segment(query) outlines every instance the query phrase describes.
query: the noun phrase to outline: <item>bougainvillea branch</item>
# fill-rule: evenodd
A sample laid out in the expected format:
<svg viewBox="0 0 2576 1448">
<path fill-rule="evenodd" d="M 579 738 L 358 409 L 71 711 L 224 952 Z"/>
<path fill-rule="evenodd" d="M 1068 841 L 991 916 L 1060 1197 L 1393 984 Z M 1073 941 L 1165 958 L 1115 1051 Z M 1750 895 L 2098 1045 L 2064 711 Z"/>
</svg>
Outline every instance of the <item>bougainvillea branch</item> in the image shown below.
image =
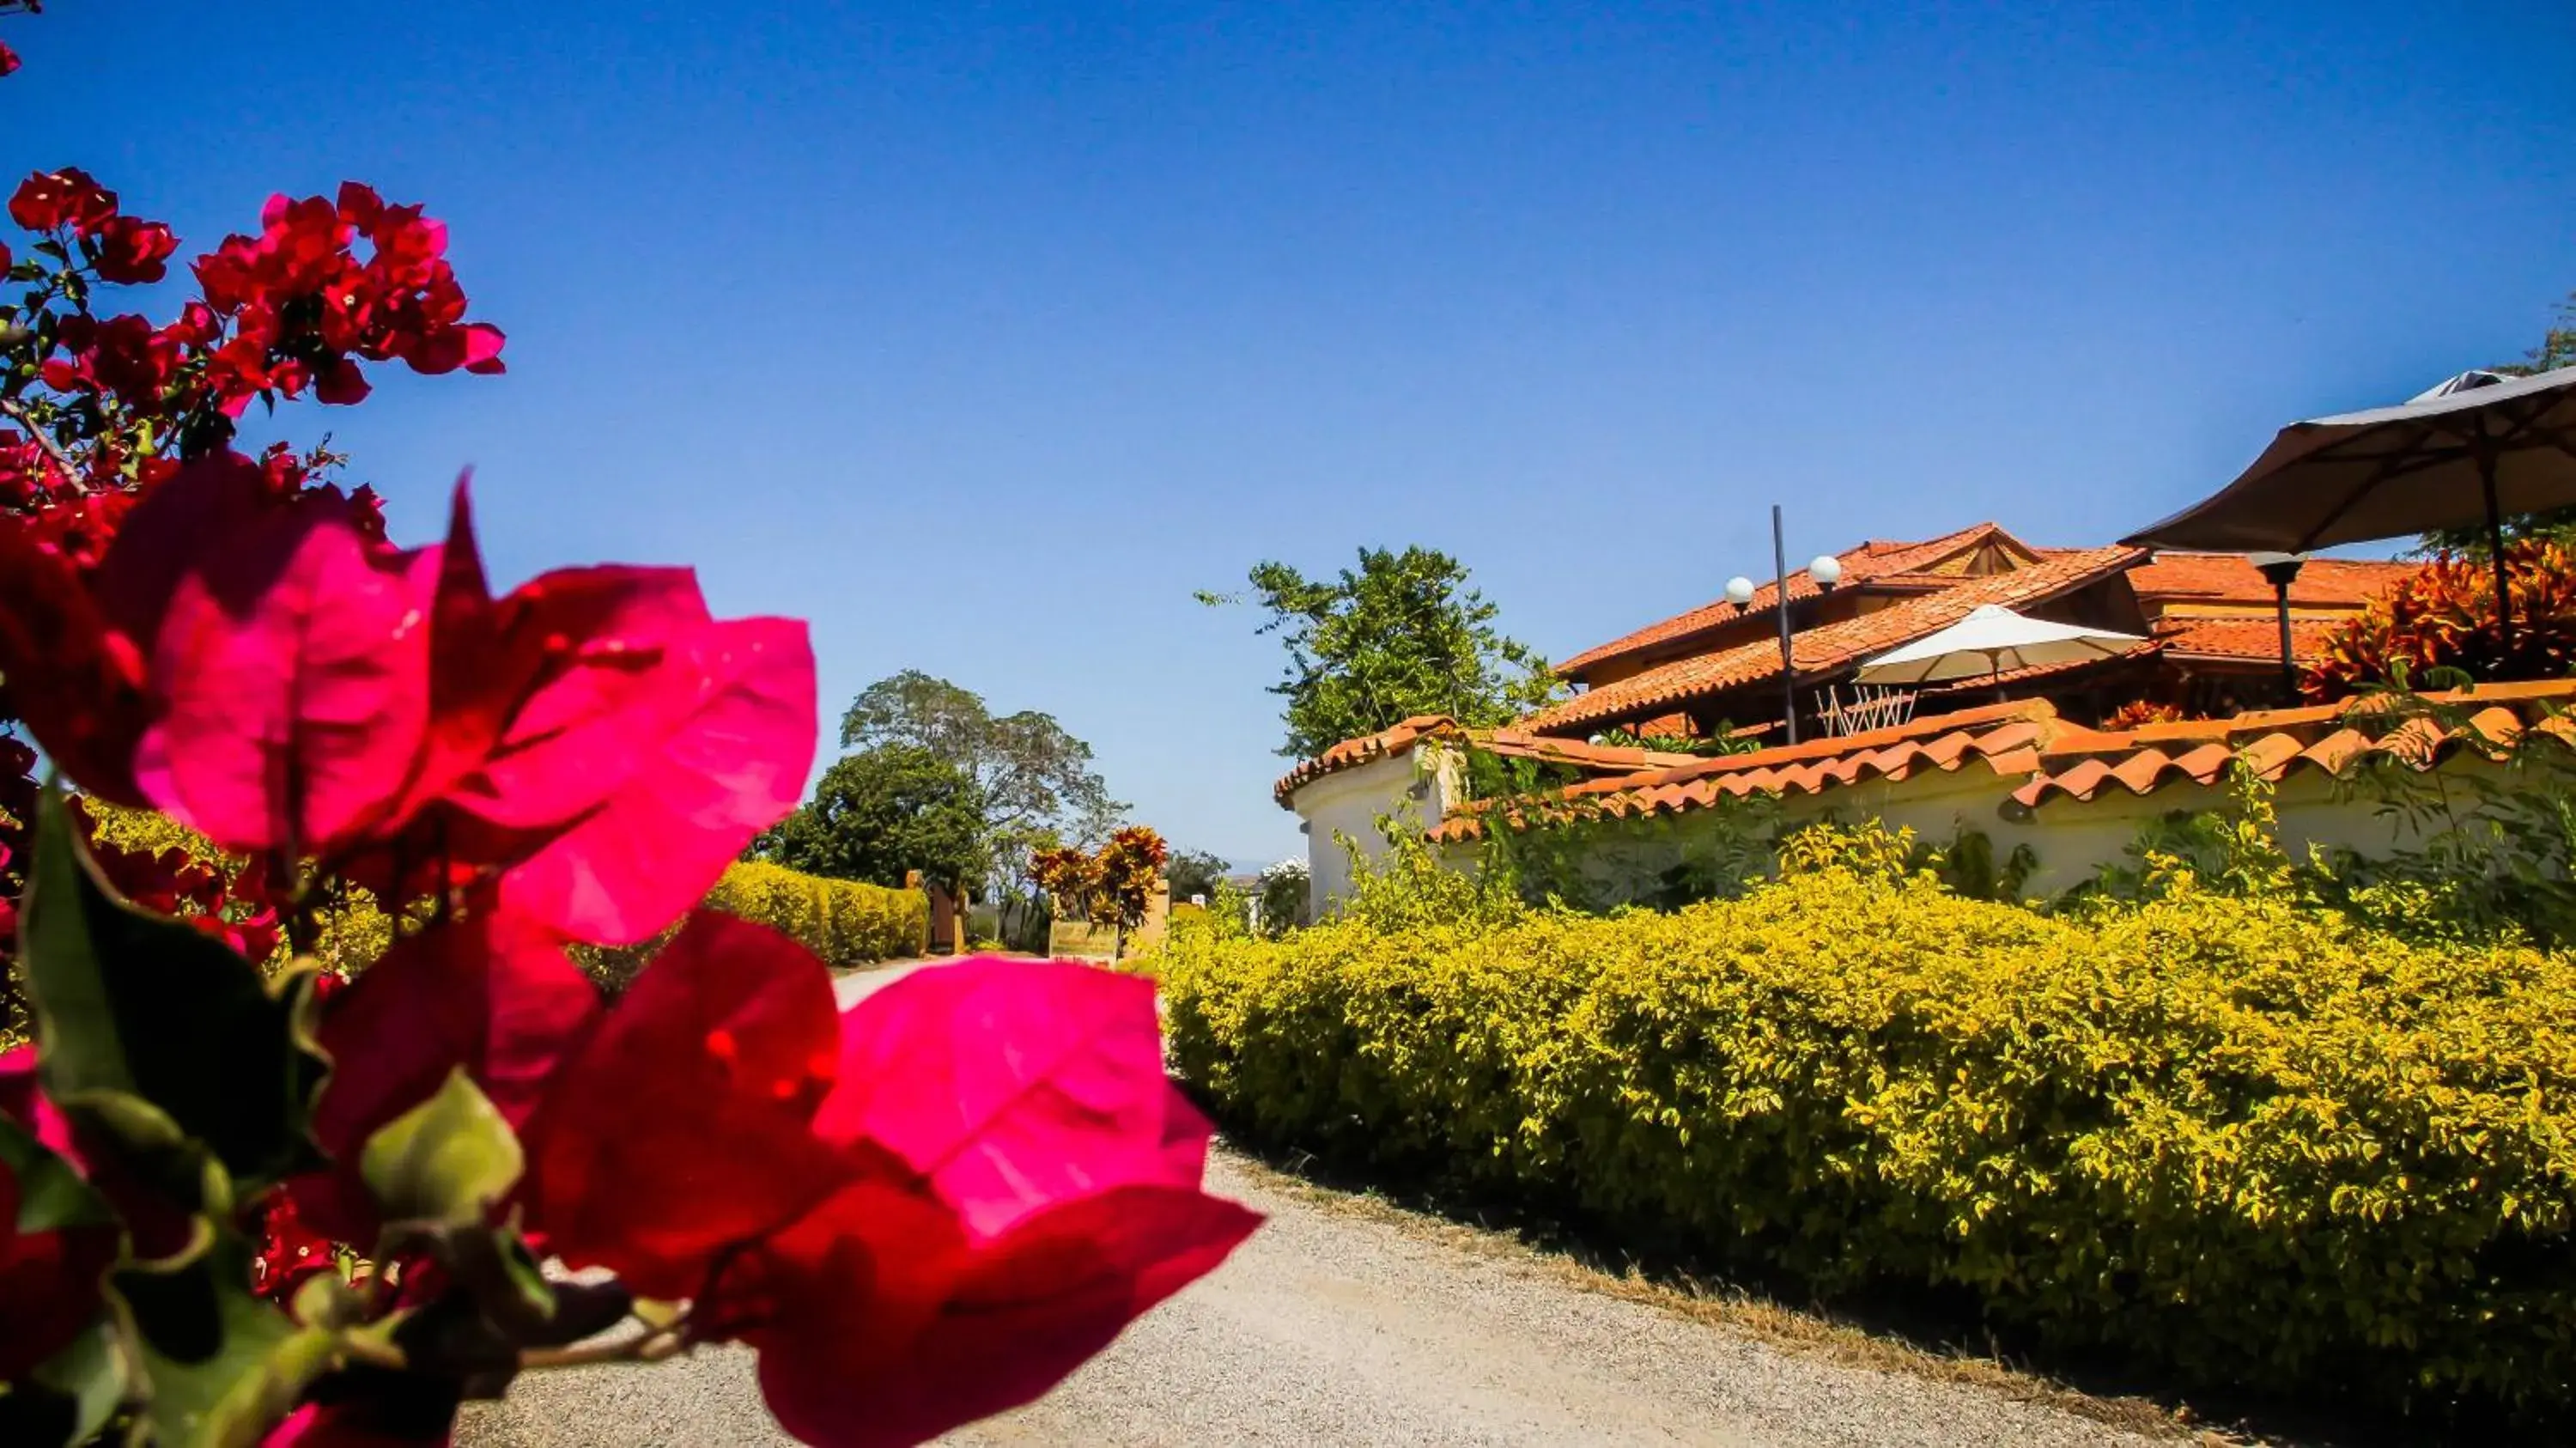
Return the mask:
<svg viewBox="0 0 2576 1448">
<path fill-rule="evenodd" d="M 77 486 L 83 470 L 80 463 L 55 438 L 50 431 L 33 418 L 26 407 L 14 398 L 0 398 L 0 412 L 19 424 L 26 436 L 62 473 L 65 479 Z"/>
</svg>

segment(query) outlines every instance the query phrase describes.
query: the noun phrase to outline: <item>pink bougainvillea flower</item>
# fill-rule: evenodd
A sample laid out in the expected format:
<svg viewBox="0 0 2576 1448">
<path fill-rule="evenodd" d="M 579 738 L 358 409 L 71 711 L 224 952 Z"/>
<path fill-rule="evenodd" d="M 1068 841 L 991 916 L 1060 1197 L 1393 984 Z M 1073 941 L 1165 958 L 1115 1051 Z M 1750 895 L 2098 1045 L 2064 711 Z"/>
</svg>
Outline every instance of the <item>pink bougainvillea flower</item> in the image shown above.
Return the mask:
<svg viewBox="0 0 2576 1448">
<path fill-rule="evenodd" d="M 647 938 L 700 899 L 752 837 L 794 809 L 817 742 L 815 684 L 805 626 L 799 621 L 755 619 L 658 627 L 646 623 L 604 636 L 546 671 L 486 766 L 460 784 L 449 807 L 456 837 L 480 858 L 507 863 L 498 881 L 504 906 L 547 921 L 574 939 L 626 944 Z M 524 802 L 561 793 L 563 781 L 586 781 L 587 807 L 551 820 L 531 816 Z"/>
<path fill-rule="evenodd" d="M 743 1262 L 744 1284 L 762 1296 L 762 1315 L 739 1336 L 759 1353 L 758 1374 L 765 1400 L 782 1427 L 804 1442 L 836 1448 L 887 1448 L 924 1442 L 961 1424 L 1033 1401 L 1110 1343 L 1132 1321 L 1219 1264 L 1259 1224 L 1257 1216 L 1229 1202 L 1170 1187 L 1118 1186 L 1051 1206 L 989 1242 L 974 1242 L 935 1200 L 870 1179 L 846 1189 Z"/>
<path fill-rule="evenodd" d="M 0 78 L 4 78 L 15 73 L 21 67 L 21 59 L 17 53 L 4 43 L 0 43 Z M 5 269 L 5 263 L 0 263 L 0 269 Z"/>
<path fill-rule="evenodd" d="M 9 203 L 10 216 L 19 226 L 32 231 L 48 231 L 67 226 L 84 235 L 93 233 L 117 213 L 117 197 L 80 168 L 63 168 L 56 171 L 35 173 L 22 182 Z"/>
<path fill-rule="evenodd" d="M 461 510 L 439 595 L 431 740 L 415 790 L 422 831 L 436 837 L 449 857 L 495 870 L 503 908 L 547 923 L 573 939 L 621 944 L 647 939 L 696 902 L 753 835 L 795 808 L 818 738 L 812 654 L 802 622 L 781 619 L 713 620 L 688 570 L 609 566 L 556 570 L 490 602 Z"/>
<path fill-rule="evenodd" d="M 260 236 L 230 236 L 193 264 L 209 308 L 234 322 L 235 338 L 210 356 L 209 380 L 228 409 L 263 391 L 293 396 L 312 383 L 325 403 L 349 403 L 365 394 L 353 360 L 402 360 L 419 372 L 501 373 L 503 334 L 488 324 L 465 321 L 467 299 L 444 255 L 448 230 L 416 205 L 389 205 L 371 188 L 353 182 L 342 185 L 336 198 L 273 196 L 264 211 Z M 353 244 L 364 239 L 373 253 L 361 259 Z"/>
<path fill-rule="evenodd" d="M 385 827 L 384 809 L 406 779 L 428 723 L 429 616 L 439 569 L 436 550 L 396 555 L 372 548 L 330 508 L 269 509 L 227 530 L 224 546 L 189 558 L 155 631 L 149 671 L 161 709 L 138 743 L 135 777 L 154 802 L 234 850 L 288 850 L 325 858 Z"/>
<path fill-rule="evenodd" d="M 832 1143 L 871 1142 L 912 1164 L 978 1240 L 992 1239 L 1031 1214 L 1106 1182 L 1196 1189 L 1203 1173 L 1209 1130 L 1207 1121 L 1163 1079 L 1161 1036 L 1151 981 L 1068 964 L 992 960 L 967 968 L 925 970 L 875 994 L 843 1018 L 837 1084 L 814 1119 L 815 1133 Z"/>
<path fill-rule="evenodd" d="M 336 1243 L 304 1222 L 292 1194 L 278 1188 L 254 1209 L 249 1226 L 257 1247 L 252 1262 L 251 1290 L 279 1305 L 290 1304 L 296 1292 L 307 1282 L 320 1275 L 338 1271 Z"/>
<path fill-rule="evenodd" d="M 19 1228 L 25 1185 L 5 1162 L 0 1162 L 0 1304 L 0 1383 L 13 1379 L 48 1360 L 98 1315 L 101 1304 L 100 1279 L 118 1255 L 118 1231 L 113 1223 L 28 1232 Z M 0 1114 L 17 1131 L 77 1170 L 82 1162 L 70 1126 L 38 1087 L 34 1049 L 22 1047 L 0 1055 Z"/>
<path fill-rule="evenodd" d="M 499 328 L 486 324 L 465 324 L 434 331 L 407 352 L 406 361 L 418 372 L 435 375 L 461 369 L 486 376 L 507 370 L 500 357 L 506 338 Z"/>
<path fill-rule="evenodd" d="M 715 911 L 696 911 L 559 1072 L 529 1132 L 528 1200 L 531 1221 L 566 1258 L 613 1263 L 629 1286 L 647 1296 L 684 1299 L 700 1292 L 711 1264 L 733 1244 L 759 1240 L 803 1214 L 836 1188 L 845 1170 L 838 1155 L 814 1139 L 809 1124 L 837 1069 L 838 1026 L 829 974 L 793 943 L 760 926 Z"/>
<path fill-rule="evenodd" d="M 1208 1128 L 1165 1077 L 1149 984 L 1074 965 L 975 960 L 892 984 L 830 1022 L 828 974 L 798 946 L 753 926 L 692 923 L 568 1062 L 530 1130 L 530 1217 L 567 1262 L 610 1266 L 642 1292 L 695 1296 L 697 1336 L 740 1339 L 759 1350 L 762 1388 L 783 1427 L 808 1442 L 852 1448 L 913 1442 L 1040 1395 L 1142 1313 L 1219 1263 L 1259 1223 L 1255 1215 L 1199 1191 Z M 721 1140 L 722 1160 L 695 1161 L 691 1153 Z M 627 1104 L 656 1090 L 650 1111 Z"/>
<path fill-rule="evenodd" d="M 160 282 L 166 275 L 168 258 L 175 252 L 179 240 L 166 224 L 120 215 L 105 220 L 95 231 L 97 273 L 103 280 L 121 284 L 146 284 Z"/>
<path fill-rule="evenodd" d="M 792 809 L 814 754 L 817 720 L 811 650 L 799 621 L 712 619 L 687 571 L 598 567 L 551 573 L 496 601 L 486 591 L 461 487 L 447 544 L 401 553 L 376 541 L 371 510 L 331 489 L 281 495 L 260 465 L 230 456 L 191 465 L 136 505 L 91 577 L 26 525 L 0 522 L 0 673 L 21 684 L 36 738 L 88 789 L 121 803 L 152 803 L 237 852 L 288 850 L 408 891 L 485 879 L 498 885 L 501 907 L 575 939 L 625 944 L 651 936 L 697 900 L 754 834 Z"/>
<path fill-rule="evenodd" d="M 525 920 L 485 909 L 403 938 L 351 983 L 328 992 L 317 1041 L 332 1061 L 332 1073 L 315 1107 L 312 1134 L 336 1167 L 293 1183 L 295 1207 L 316 1229 L 344 1240 L 372 1241 L 375 1224 L 367 1191 L 355 1172 L 360 1150 L 374 1131 L 435 1094 L 453 1070 L 462 1067 L 513 1127 L 526 1122 L 563 1053 L 599 1011 L 598 990 L 572 965 L 555 936 Z"/>
</svg>

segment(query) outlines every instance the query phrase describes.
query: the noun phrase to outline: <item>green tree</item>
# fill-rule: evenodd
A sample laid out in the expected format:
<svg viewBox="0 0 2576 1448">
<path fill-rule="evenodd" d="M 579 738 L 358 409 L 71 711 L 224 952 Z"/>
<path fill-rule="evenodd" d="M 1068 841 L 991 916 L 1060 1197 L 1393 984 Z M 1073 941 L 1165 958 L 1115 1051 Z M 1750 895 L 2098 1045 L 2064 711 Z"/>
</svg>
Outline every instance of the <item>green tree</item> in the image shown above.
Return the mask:
<svg viewBox="0 0 2576 1448">
<path fill-rule="evenodd" d="M 2576 364 L 2576 292 L 2571 292 L 2570 296 L 2559 304 L 2557 310 L 2557 325 L 2547 331 L 2539 345 L 2527 353 L 2523 361 L 2502 366 L 2495 370 L 2521 375 L 2532 375 Z"/>
<path fill-rule="evenodd" d="M 866 687 L 846 710 L 839 737 L 843 748 L 869 749 L 898 744 L 923 749 L 970 776 L 982 794 L 987 830 L 995 835 L 1053 829 L 1080 841 L 1103 839 L 1117 826 L 1127 806 L 1109 796 L 1103 779 L 1092 766 L 1093 751 L 1047 714 L 1032 710 L 996 717 L 979 695 L 952 682 L 909 669 Z"/>
<path fill-rule="evenodd" d="M 1249 571 L 1250 599 L 1269 617 L 1255 632 L 1278 633 L 1289 654 L 1286 676 L 1270 690 L 1288 701 L 1282 715 L 1288 733 L 1278 753 L 1295 758 L 1313 757 L 1337 742 L 1382 730 L 1415 715 L 1442 714 L 1474 727 L 1504 724 L 1555 696 L 1556 682 L 1543 656 L 1501 633 L 1494 623 L 1499 609 L 1468 585 L 1468 569 L 1439 551 L 1411 546 L 1401 552 L 1362 548 L 1356 570 L 1344 569 L 1333 579 L 1311 580 L 1284 562 L 1262 562 Z M 1212 606 L 1246 602 L 1246 596 L 1199 593 L 1199 601 Z"/>
<path fill-rule="evenodd" d="M 2545 332 L 2539 345 L 2526 352 L 2524 360 L 2496 365 L 2488 370 L 2509 375 L 2531 375 L 2576 365 L 2576 292 L 2557 306 L 2556 324 Z M 2564 543 L 2576 543 L 2576 506 L 2504 518 L 2503 533 L 2508 545 L 2528 537 Z M 2452 553 L 2484 560 L 2489 554 L 2489 536 L 2483 524 L 2468 527 L 2433 531 L 2421 536 L 2418 554 Z"/>
<path fill-rule="evenodd" d="M 1088 849 L 1106 840 L 1122 822 L 1128 805 L 1111 797 L 1092 763 L 1092 750 L 1049 715 L 1035 710 L 996 716 L 981 696 L 953 682 L 915 669 L 874 682 L 856 696 L 845 713 L 839 737 L 844 748 L 910 747 L 927 751 L 974 780 L 981 802 L 981 839 L 988 866 L 986 874 L 1005 940 L 1022 948 L 1044 944 L 1045 900 L 1030 873 L 1037 852 L 1071 843 Z"/>
<path fill-rule="evenodd" d="M 912 869 L 948 888 L 964 891 L 981 884 L 992 861 L 986 838 L 984 793 L 973 778 L 922 745 L 886 744 L 846 756 L 828 768 L 810 800 L 755 841 L 752 852 L 759 858 L 817 875 L 899 887 Z"/>
<path fill-rule="evenodd" d="M 1213 901 L 1219 893 L 1219 887 L 1229 874 L 1228 866 L 1222 858 L 1204 850 L 1172 853 L 1165 868 L 1165 877 L 1168 881 L 1172 900 L 1176 903 L 1187 902 L 1195 896 L 1204 896 Z"/>
</svg>

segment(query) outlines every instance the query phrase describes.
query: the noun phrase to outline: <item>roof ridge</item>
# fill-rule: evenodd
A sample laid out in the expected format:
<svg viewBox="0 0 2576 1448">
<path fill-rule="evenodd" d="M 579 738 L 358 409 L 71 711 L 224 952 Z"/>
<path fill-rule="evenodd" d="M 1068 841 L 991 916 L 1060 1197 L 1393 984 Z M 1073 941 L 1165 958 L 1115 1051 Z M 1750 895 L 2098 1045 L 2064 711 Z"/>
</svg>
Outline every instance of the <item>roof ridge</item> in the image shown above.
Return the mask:
<svg viewBox="0 0 2576 1448">
<path fill-rule="evenodd" d="M 1951 555 L 1980 536 L 2000 536 L 2045 561 L 2045 555 L 1992 520 L 1985 520 L 1927 539 L 1913 541 L 1869 540 L 1832 555 L 1845 567 L 1844 586 L 1867 582 L 1885 575 L 1906 573 L 1919 564 Z M 1753 598 L 1740 610 L 1723 597 L 1653 622 L 1567 658 L 1555 666 L 1559 672 L 1571 672 L 1603 660 L 1686 637 L 1774 605 L 1778 579 L 1757 584 Z M 1791 599 L 1813 596 L 1815 589 L 1802 569 L 1789 575 Z"/>
<path fill-rule="evenodd" d="M 1962 581 L 1958 587 L 1903 600 L 1878 611 L 1814 628 L 1793 638 L 1793 661 L 1799 674 L 1832 673 L 1859 656 L 1899 646 L 1961 620 L 1980 603 L 2028 604 L 2047 600 L 2148 554 L 2147 548 L 2116 544 L 2041 560 L 2026 568 Z M 1541 731 L 1568 728 L 1649 707 L 1659 707 L 1778 674 L 1777 640 L 1754 640 L 1715 653 L 1685 656 L 1578 695 L 1520 721 L 1521 727 Z M 1734 672 L 1728 665 L 1742 665 L 1743 677 L 1692 681 L 1692 673 L 1724 675 Z"/>
</svg>

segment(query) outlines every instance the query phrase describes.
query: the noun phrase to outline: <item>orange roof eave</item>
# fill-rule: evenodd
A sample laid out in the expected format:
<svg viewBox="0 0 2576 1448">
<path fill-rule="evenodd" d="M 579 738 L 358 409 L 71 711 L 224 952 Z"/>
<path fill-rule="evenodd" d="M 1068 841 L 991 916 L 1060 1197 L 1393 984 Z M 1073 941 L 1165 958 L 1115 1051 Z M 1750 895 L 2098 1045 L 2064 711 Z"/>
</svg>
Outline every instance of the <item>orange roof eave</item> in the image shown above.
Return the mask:
<svg viewBox="0 0 2576 1448">
<path fill-rule="evenodd" d="M 2576 727 L 2552 710 L 2576 698 L 2576 680 L 2479 685 L 2475 690 L 2423 696 L 2432 704 L 2478 706 L 2462 728 L 2452 731 L 2418 717 L 2388 729 L 2371 723 L 2388 706 L 2368 696 L 2307 708 L 2251 711 L 2219 720 L 2179 721 L 2108 732 L 2067 723 L 2043 700 L 2014 701 L 1848 736 L 1721 757 L 1575 785 L 1525 809 L 1628 817 L 1687 813 L 1755 792 L 1812 794 L 1877 778 L 1893 783 L 1937 773 L 1953 774 L 1975 759 L 2001 777 L 2022 779 L 2000 805 L 2019 817 L 2055 799 L 2093 800 L 2108 795 L 2142 796 L 2173 785 L 2217 787 L 2238 758 L 2274 782 L 2307 769 L 2339 774 L 2364 756 L 2385 755 L 2421 772 L 2467 751 L 2490 754 L 2535 727 L 2576 743 Z M 1457 843 L 1479 837 L 1498 801 L 1465 805 L 1427 832 L 1434 841 Z"/>
</svg>

